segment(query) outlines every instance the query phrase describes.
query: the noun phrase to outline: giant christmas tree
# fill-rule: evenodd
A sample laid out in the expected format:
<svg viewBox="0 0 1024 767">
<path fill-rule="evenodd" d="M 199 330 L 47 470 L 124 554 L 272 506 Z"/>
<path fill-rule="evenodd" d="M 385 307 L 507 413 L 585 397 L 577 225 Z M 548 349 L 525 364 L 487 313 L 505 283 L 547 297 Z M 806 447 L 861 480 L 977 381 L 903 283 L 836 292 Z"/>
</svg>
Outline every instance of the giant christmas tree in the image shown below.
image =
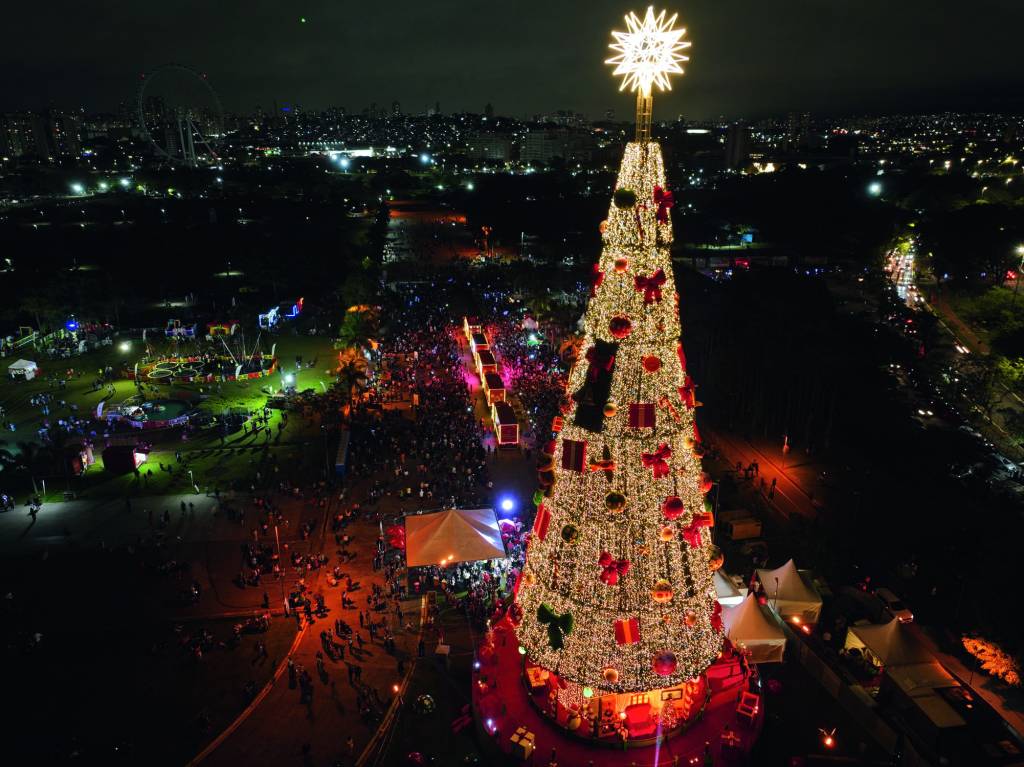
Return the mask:
<svg viewBox="0 0 1024 767">
<path fill-rule="evenodd" d="M 603 247 L 585 317 L 585 337 L 580 358 L 569 377 L 562 414 L 551 427 L 557 438 L 546 444 L 539 474 L 542 489 L 525 565 L 517 589 L 518 639 L 528 658 L 564 679 L 592 688 L 621 692 L 643 691 L 675 685 L 701 675 L 719 654 L 723 639 L 712 575 L 723 559 L 710 540 L 711 516 L 703 499 L 710 485 L 702 472 L 694 417 L 694 392 L 680 341 L 679 309 L 670 260 L 672 195 L 668 192 L 660 147 L 650 139 L 652 86 L 668 87 L 668 73 L 680 72 L 683 29 L 673 29 L 675 19 L 649 10 L 643 19 L 627 15 L 627 33 L 615 32 L 615 73 L 624 76 L 623 86 L 637 90 L 637 139 L 626 146 L 607 220 L 601 224 Z"/>
</svg>

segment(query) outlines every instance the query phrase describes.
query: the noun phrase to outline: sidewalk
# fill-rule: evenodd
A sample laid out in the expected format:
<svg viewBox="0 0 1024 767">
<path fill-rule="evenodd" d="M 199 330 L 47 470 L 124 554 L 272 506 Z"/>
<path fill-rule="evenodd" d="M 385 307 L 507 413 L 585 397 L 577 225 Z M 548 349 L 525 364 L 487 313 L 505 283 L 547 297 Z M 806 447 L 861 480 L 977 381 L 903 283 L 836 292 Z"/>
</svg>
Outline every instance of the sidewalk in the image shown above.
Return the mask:
<svg viewBox="0 0 1024 767">
<path fill-rule="evenodd" d="M 289 688 L 287 673 L 278 679 L 259 704 L 202 762 L 206 765 L 223 765 L 304 762 L 311 764 L 331 764 L 343 758 L 351 763 L 362 751 L 377 731 L 377 723 L 360 718 L 356 700 L 357 686 L 348 681 L 348 668 L 353 659 L 346 649 L 344 660 L 332 661 L 325 657 L 326 680 L 317 678 L 315 656 L 321 648 L 320 632 L 333 626 L 335 618 L 342 617 L 365 640 L 369 640 L 368 631 L 359 628 L 358 609 L 341 610 L 339 589 L 328 590 L 319 582 L 311 589 L 325 591 L 329 613 L 326 619 L 316 621 L 308 628 L 291 657 L 313 675 L 315 691 L 310 704 L 299 704 L 299 687 Z M 372 592 L 371 584 L 383 585 L 382 573 L 372 570 L 373 543 L 378 533 L 376 525 L 361 521 L 348 528 L 358 546 L 358 556 L 344 567 L 361 586 L 352 595 L 360 611 L 366 609 L 366 596 Z M 363 652 L 358 652 L 354 662 L 363 668 L 361 684 L 376 690 L 385 706 L 391 701 L 391 685 L 399 681 L 396 657 L 386 652 L 378 641 L 366 641 Z M 408 601 L 403 604 L 407 619 L 413 623 L 413 631 L 395 630 L 398 657 L 404 657 L 408 666 L 417 652 L 415 644 L 419 629 L 419 611 L 416 602 Z M 349 735 L 355 740 L 352 752 L 345 745 Z M 333 540 L 328 537 L 327 549 L 333 549 Z M 395 616 L 391 612 L 389 619 L 394 630 Z"/>
<path fill-rule="evenodd" d="M 964 686 L 969 688 L 993 708 L 1012 730 L 1018 739 L 1024 739 L 1024 712 L 1011 708 L 997 689 L 998 683 L 983 672 L 969 669 L 956 657 L 942 651 L 929 632 L 915 623 L 909 625 L 915 634 L 947 671 L 955 676 Z"/>
</svg>

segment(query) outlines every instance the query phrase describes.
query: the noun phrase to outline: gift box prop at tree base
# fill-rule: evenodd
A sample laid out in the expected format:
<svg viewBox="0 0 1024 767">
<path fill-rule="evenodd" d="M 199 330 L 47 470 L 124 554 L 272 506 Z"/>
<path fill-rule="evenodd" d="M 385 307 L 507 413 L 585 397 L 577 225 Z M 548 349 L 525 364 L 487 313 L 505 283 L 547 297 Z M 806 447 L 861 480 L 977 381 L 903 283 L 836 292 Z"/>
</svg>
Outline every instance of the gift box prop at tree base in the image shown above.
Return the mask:
<svg viewBox="0 0 1024 767">
<path fill-rule="evenodd" d="M 701 711 L 709 691 L 705 674 L 720 656 L 725 638 L 713 577 L 724 558 L 711 540 L 712 516 L 704 502 L 711 483 L 701 466 L 699 436 L 694 419 L 696 401 L 680 339 L 679 305 L 670 258 L 672 193 L 668 191 L 660 146 L 650 139 L 651 85 L 667 86 L 667 73 L 679 71 L 682 29 L 673 29 L 674 19 L 649 9 L 645 18 L 627 17 L 628 33 L 615 33 L 616 70 L 638 93 L 637 139 L 626 146 L 607 220 L 601 224 L 603 246 L 585 316 L 582 351 L 569 377 L 560 415 L 552 425 L 553 439 L 542 447 L 536 519 L 510 613 L 525 668 L 547 672 L 552 717 L 568 729 L 578 728 L 577 715 L 600 737 L 614 731 L 632 741 L 674 730 Z M 649 57 L 663 57 L 651 68 Z"/>
</svg>

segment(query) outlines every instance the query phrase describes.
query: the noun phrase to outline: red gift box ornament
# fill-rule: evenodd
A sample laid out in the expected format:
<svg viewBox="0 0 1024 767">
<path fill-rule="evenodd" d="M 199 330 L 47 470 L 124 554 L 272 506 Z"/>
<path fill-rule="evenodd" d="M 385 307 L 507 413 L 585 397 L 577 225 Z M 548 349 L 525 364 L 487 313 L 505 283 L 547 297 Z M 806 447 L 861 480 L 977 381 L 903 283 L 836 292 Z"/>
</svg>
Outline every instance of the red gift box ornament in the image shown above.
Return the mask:
<svg viewBox="0 0 1024 767">
<path fill-rule="evenodd" d="M 653 403 L 631 403 L 629 406 L 629 427 L 634 428 L 647 428 L 651 429 L 655 428 L 655 412 Z"/>
<path fill-rule="evenodd" d="M 591 346 L 586 353 L 585 357 L 588 363 L 588 379 L 595 382 L 601 373 L 611 373 L 614 367 L 615 359 L 615 354 L 603 354 L 598 350 L 597 346 Z"/>
<path fill-rule="evenodd" d="M 662 443 L 654 453 L 641 453 L 642 465 L 652 469 L 654 479 L 664 478 L 670 474 L 670 469 L 667 461 L 672 455 L 672 451 L 668 444 Z"/>
<path fill-rule="evenodd" d="M 614 623 L 614 627 L 616 643 L 621 645 L 638 643 L 640 640 L 640 633 L 639 622 L 637 618 L 632 617 L 627 619 L 617 620 Z"/>
<path fill-rule="evenodd" d="M 696 548 L 702 546 L 701 528 L 706 527 L 711 527 L 713 523 L 713 518 L 711 514 L 706 512 L 699 514 L 695 514 L 689 524 L 681 530 L 682 536 L 689 546 Z"/>
<path fill-rule="evenodd" d="M 672 522 L 682 516 L 685 512 L 685 507 L 682 499 L 678 496 L 668 496 L 662 504 L 662 512 L 665 519 Z"/>
<path fill-rule="evenodd" d="M 540 540 L 544 540 L 547 534 L 551 519 L 551 514 L 549 509 L 543 502 L 538 508 L 533 527 L 533 531 Z"/>
<path fill-rule="evenodd" d="M 584 471 L 586 447 L 586 441 L 564 440 L 562 444 L 562 455 L 561 466 L 563 470 L 580 472 Z"/>
<path fill-rule="evenodd" d="M 695 393 L 692 386 L 687 386 L 679 387 L 678 391 L 682 402 L 687 409 L 691 410 L 695 408 Z"/>
<path fill-rule="evenodd" d="M 682 368 L 685 373 L 687 368 L 686 361 L 686 357 L 681 343 L 677 343 L 677 355 L 679 359 Z"/>
<path fill-rule="evenodd" d="M 628 559 L 614 559 L 609 552 L 605 551 L 601 553 L 598 563 L 603 569 L 600 578 L 603 583 L 613 586 L 617 584 L 620 578 L 628 573 L 631 564 Z"/>
<path fill-rule="evenodd" d="M 656 302 L 660 302 L 662 298 L 662 293 L 661 289 L 668 280 L 663 269 L 659 269 L 648 277 L 637 275 L 634 279 L 634 285 L 636 290 L 644 293 L 644 304 L 650 304 Z"/>
<path fill-rule="evenodd" d="M 600 270 L 598 264 L 594 264 L 592 268 L 591 298 L 596 297 L 597 290 L 603 282 L 604 276 L 604 272 Z"/>
<path fill-rule="evenodd" d="M 674 197 L 672 192 L 664 189 L 659 186 L 655 186 L 653 190 L 653 202 L 658 206 L 656 212 L 656 219 L 658 223 L 665 224 L 669 222 L 668 210 L 674 207 Z"/>
<path fill-rule="evenodd" d="M 561 432 L 563 428 L 564 424 L 564 419 L 560 416 L 556 416 L 553 418 L 551 430 L 556 433 Z"/>
</svg>

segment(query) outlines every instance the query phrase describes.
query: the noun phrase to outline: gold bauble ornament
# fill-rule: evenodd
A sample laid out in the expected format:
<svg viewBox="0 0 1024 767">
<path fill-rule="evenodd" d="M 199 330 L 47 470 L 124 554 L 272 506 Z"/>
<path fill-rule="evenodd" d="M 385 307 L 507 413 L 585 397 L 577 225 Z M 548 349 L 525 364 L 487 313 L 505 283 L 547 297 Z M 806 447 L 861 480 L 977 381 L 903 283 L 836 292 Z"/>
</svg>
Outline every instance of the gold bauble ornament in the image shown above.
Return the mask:
<svg viewBox="0 0 1024 767">
<path fill-rule="evenodd" d="M 612 512 L 619 512 L 623 510 L 626 504 L 626 497 L 621 492 L 615 491 L 610 491 L 605 498 L 606 508 Z"/>
<path fill-rule="evenodd" d="M 651 591 L 651 595 L 653 600 L 658 603 L 665 603 L 671 601 L 673 594 L 673 590 L 668 580 L 664 579 L 659 579 L 655 584 Z"/>
</svg>

